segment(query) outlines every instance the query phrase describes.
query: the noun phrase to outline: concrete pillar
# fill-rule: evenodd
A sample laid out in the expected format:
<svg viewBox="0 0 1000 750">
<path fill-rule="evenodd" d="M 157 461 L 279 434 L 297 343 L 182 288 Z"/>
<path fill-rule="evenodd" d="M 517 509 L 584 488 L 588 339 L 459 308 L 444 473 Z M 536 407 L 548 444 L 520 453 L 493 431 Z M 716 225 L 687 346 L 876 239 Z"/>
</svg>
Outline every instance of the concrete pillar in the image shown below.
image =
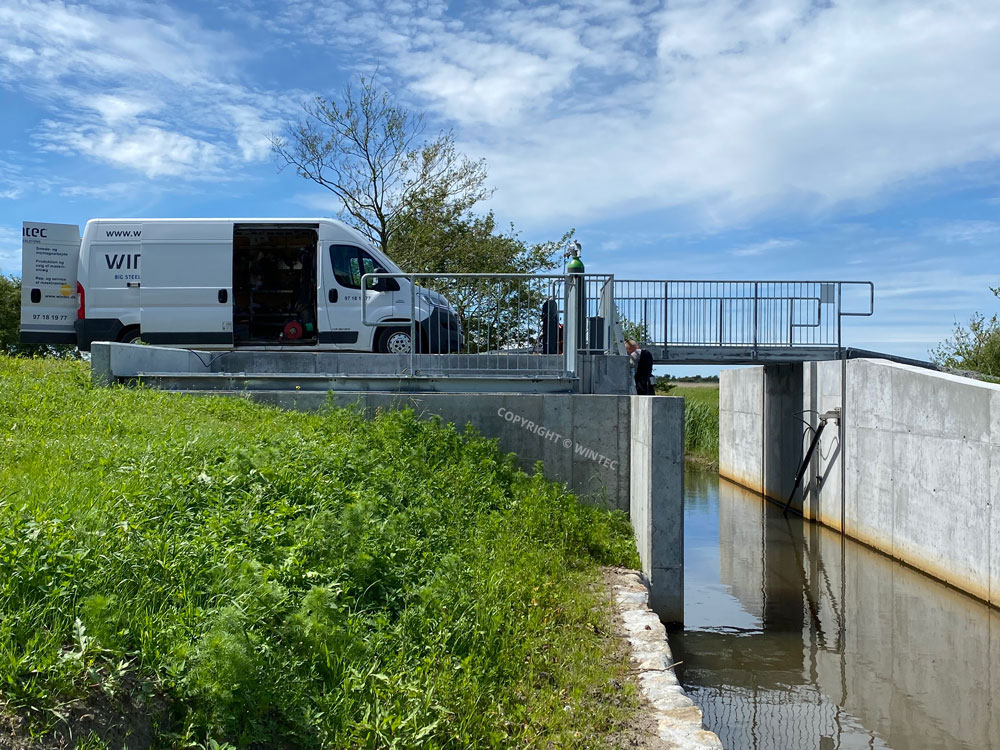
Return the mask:
<svg viewBox="0 0 1000 750">
<path fill-rule="evenodd" d="M 649 606 L 666 623 L 683 623 L 684 495 L 684 399 L 665 397 L 633 396 L 631 400 L 631 493 L 630 514 L 643 570 L 650 582 Z"/>
<path fill-rule="evenodd" d="M 94 341 L 91 346 L 91 377 L 94 384 L 100 386 L 111 386 L 115 381 L 111 366 L 111 343 L 107 342 L 100 342 Z"/>
</svg>

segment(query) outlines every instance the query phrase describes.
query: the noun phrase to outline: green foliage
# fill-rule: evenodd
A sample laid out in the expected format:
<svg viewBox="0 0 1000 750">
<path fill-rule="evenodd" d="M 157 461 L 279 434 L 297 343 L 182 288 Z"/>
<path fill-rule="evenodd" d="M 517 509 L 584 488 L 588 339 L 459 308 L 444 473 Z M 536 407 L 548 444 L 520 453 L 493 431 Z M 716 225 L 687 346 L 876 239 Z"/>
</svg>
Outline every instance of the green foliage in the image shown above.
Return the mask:
<svg viewBox="0 0 1000 750">
<path fill-rule="evenodd" d="M 635 703 L 610 700 L 629 666 L 609 656 L 606 603 L 594 585 L 598 563 L 636 564 L 630 531 L 625 517 L 583 505 L 563 488 L 518 470 L 512 457 L 498 453 L 494 442 L 401 412 L 382 413 L 370 422 L 347 410 L 297 415 L 235 399 L 210 399 L 134 389 L 92 387 L 78 362 L 0 359 L 0 634 L 0 691 L 8 711 L 43 717 L 68 701 L 125 689 L 169 707 L 169 718 L 157 730 L 160 745 L 192 747 L 507 747 L 594 746 Z"/>
<path fill-rule="evenodd" d="M 272 138 L 272 148 L 282 166 L 293 166 L 298 174 L 333 192 L 344 206 L 340 217 L 364 233 L 403 269 L 412 273 L 448 273 L 536 274 L 556 267 L 554 258 L 574 234 L 570 230 L 559 240 L 528 245 L 513 228 L 497 228 L 494 213 L 475 214 L 475 206 L 493 193 L 485 186 L 487 174 L 484 160 L 471 160 L 456 150 L 453 133 L 443 132 L 429 140 L 423 140 L 423 119 L 394 104 L 391 95 L 378 86 L 375 75 L 360 77 L 356 86 L 348 85 L 338 98 L 318 98 L 304 105 L 305 119 L 288 127 L 285 136 Z M 444 294 L 458 311 L 470 352 L 513 345 L 529 347 L 536 342 L 543 296 L 536 288 L 527 291 L 485 281 L 439 282 L 421 282 Z M 508 304 L 513 293 L 520 297 L 517 305 Z"/>
<path fill-rule="evenodd" d="M 634 322 L 626 318 L 619 316 L 623 334 L 626 340 L 632 340 L 638 343 L 642 347 L 648 340 L 648 328 L 646 324 L 642 323 Z"/>
<path fill-rule="evenodd" d="M 685 401 L 685 452 L 689 461 L 711 467 L 718 467 L 719 445 L 719 390 L 717 386 L 686 386 L 672 381 L 664 386 L 657 385 L 657 394 L 683 397 Z"/>
<path fill-rule="evenodd" d="M 75 347 L 28 344 L 20 343 L 21 280 L 17 277 L 0 275 L 0 355 L 31 356 L 79 357 L 79 352 Z"/>
<path fill-rule="evenodd" d="M 459 202 L 449 201 L 444 194 L 425 192 L 401 218 L 392 243 L 392 257 L 402 268 L 418 273 L 441 273 L 534 274 L 554 269 L 556 252 L 568 242 L 574 232 L 567 232 L 559 241 L 528 245 L 517 234 L 512 226 L 506 231 L 498 230 L 493 213 L 475 215 Z M 527 284 L 520 280 L 476 279 L 431 279 L 420 282 L 445 296 L 456 309 L 464 333 L 467 350 L 477 351 L 521 345 L 530 346 L 537 340 L 540 326 L 540 310 L 545 298 L 544 283 Z"/>
<path fill-rule="evenodd" d="M 19 339 L 21 282 L 17 277 L 0 275 L 0 352 L 7 354 L 18 354 L 21 346 Z"/>
<path fill-rule="evenodd" d="M 714 407 L 704 402 L 690 399 L 686 397 L 685 412 L 685 452 L 704 463 L 717 464 L 719 447 L 719 415 L 717 403 Z"/>
<path fill-rule="evenodd" d="M 976 312 L 972 317 L 967 327 L 957 323 L 952 338 L 945 341 L 930 352 L 932 361 L 945 367 L 976 372 L 994 379 L 1000 378 L 1000 320 L 997 313 L 988 318 Z M 990 288 L 995 296 L 1000 296 L 1000 288 Z"/>
<path fill-rule="evenodd" d="M 574 232 L 568 232 L 558 241 L 529 245 L 520 239 L 512 224 L 506 231 L 498 230 L 493 212 L 482 215 L 471 214 L 472 202 L 451 199 L 440 187 L 425 189 L 415 196 L 408 209 L 401 214 L 391 246 L 392 258 L 403 268 L 415 273 L 508 273 L 531 274 L 553 269 L 556 265 L 555 254 L 569 242 Z"/>
</svg>

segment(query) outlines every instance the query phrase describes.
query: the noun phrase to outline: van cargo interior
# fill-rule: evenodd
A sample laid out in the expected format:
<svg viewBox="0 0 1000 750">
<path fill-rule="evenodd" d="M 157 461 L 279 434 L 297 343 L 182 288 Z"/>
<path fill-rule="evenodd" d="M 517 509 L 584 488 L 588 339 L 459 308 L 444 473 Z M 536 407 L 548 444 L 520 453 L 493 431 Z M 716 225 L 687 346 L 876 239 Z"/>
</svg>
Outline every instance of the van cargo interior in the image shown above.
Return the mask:
<svg viewBox="0 0 1000 750">
<path fill-rule="evenodd" d="M 317 251 L 318 229 L 307 225 L 279 225 L 237 224 L 234 228 L 233 253 L 234 327 L 234 345 L 256 344 L 309 345 L 317 342 Z"/>
</svg>

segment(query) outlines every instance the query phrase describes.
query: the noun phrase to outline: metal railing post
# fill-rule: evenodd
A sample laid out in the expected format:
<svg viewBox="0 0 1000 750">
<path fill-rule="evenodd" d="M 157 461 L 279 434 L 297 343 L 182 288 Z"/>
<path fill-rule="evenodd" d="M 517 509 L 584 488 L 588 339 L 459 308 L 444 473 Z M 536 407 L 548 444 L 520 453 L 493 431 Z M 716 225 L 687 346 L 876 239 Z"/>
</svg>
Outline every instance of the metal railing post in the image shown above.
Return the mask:
<svg viewBox="0 0 1000 750">
<path fill-rule="evenodd" d="M 841 307 L 842 309 L 842 295 L 843 285 L 839 283 L 837 285 L 837 313 L 836 317 L 837 321 L 837 346 L 838 350 L 842 348 L 841 330 L 842 326 Z"/>
<path fill-rule="evenodd" d="M 410 303 L 410 326 L 411 330 L 410 347 L 410 374 L 416 374 L 415 361 L 415 353 L 417 346 L 416 329 L 416 311 L 415 307 L 416 291 L 415 293 L 416 282 L 412 276 L 409 281 L 410 293 L 411 298 Z"/>
<path fill-rule="evenodd" d="M 663 324 L 664 322 L 663 335 L 664 340 L 663 342 L 665 350 L 669 346 L 670 340 L 670 334 L 668 326 L 669 289 L 669 281 L 664 281 L 664 305 Z"/>
<path fill-rule="evenodd" d="M 566 292 L 565 315 L 565 323 L 563 337 L 563 343 L 565 363 L 565 369 L 568 375 L 575 376 L 578 368 L 578 337 L 581 323 L 580 316 L 580 297 L 582 293 L 583 280 L 581 274 L 568 274 L 564 281 Z"/>
</svg>

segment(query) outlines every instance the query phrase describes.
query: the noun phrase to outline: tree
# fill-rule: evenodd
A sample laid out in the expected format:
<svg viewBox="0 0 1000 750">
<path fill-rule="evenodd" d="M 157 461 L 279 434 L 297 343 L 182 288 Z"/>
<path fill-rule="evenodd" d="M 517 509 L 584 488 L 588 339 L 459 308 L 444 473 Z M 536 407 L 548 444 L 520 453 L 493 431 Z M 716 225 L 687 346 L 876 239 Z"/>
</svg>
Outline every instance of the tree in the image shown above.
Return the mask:
<svg viewBox="0 0 1000 750">
<path fill-rule="evenodd" d="M 305 118 L 289 125 L 284 137 L 272 136 L 271 145 L 281 168 L 293 166 L 299 175 L 311 180 L 336 195 L 343 205 L 342 218 L 361 231 L 387 254 L 402 216 L 413 209 L 416 199 L 431 196 L 453 207 L 461 214 L 492 193 L 485 187 L 486 171 L 484 160 L 473 161 L 457 152 L 452 132 L 440 132 L 433 140 L 421 141 L 424 128 L 423 118 L 393 104 L 390 95 L 377 86 L 377 71 L 370 76 L 360 76 L 357 88 L 347 84 L 339 101 L 320 97 L 303 104 Z"/>
<path fill-rule="evenodd" d="M 558 241 L 529 245 L 520 238 L 512 225 L 505 231 L 499 231 L 493 211 L 477 216 L 459 201 L 449 200 L 441 191 L 425 190 L 413 199 L 408 210 L 401 215 L 393 242 L 393 258 L 403 268 L 415 273 L 452 274 L 456 273 L 509 274 L 537 274 L 554 269 L 558 251 L 566 245 L 574 233 L 571 229 Z M 529 350 L 537 344 L 541 326 L 541 305 L 552 292 L 552 280 L 485 278 L 430 278 L 418 280 L 422 286 L 431 286 L 446 297 L 455 308 L 466 336 L 466 347 L 470 352 L 515 347 Z"/>
<path fill-rule="evenodd" d="M 15 354 L 21 345 L 19 339 L 21 286 L 19 278 L 0 275 L 0 353 L 9 354 Z"/>
<path fill-rule="evenodd" d="M 17 277 L 0 275 L 0 354 L 12 356 L 28 356 L 37 355 L 63 357 L 80 357 L 78 350 L 72 346 L 63 346 L 28 344 L 20 343 L 21 280 Z"/>
<path fill-rule="evenodd" d="M 625 340 L 632 340 L 641 345 L 649 342 L 649 333 L 647 325 L 644 323 L 634 322 L 627 318 L 619 314 L 619 318 Z"/>
<path fill-rule="evenodd" d="M 509 274 L 537 274 L 555 268 L 556 256 L 574 234 L 570 230 L 558 241 L 529 245 L 520 238 L 512 225 L 507 230 L 498 229 L 494 212 L 474 213 L 475 206 L 493 193 L 485 185 L 487 174 L 484 160 L 473 161 L 457 152 L 452 132 L 442 132 L 430 141 L 422 141 L 423 119 L 393 104 L 390 95 L 378 88 L 374 76 L 360 76 L 357 88 L 347 85 L 338 101 L 321 97 L 303 105 L 306 119 L 289 126 L 284 138 L 272 138 L 272 147 L 281 167 L 294 166 L 298 174 L 333 192 L 342 202 L 341 218 L 361 231 L 408 272 L 443 274 L 468 273 Z M 443 294 L 456 307 L 470 352 L 509 347 L 532 349 L 537 343 L 541 325 L 541 305 L 550 294 L 542 279 L 522 282 L 478 279 L 423 279 L 418 282 Z"/>
<path fill-rule="evenodd" d="M 947 340 L 931 351 L 931 358 L 934 363 L 953 369 L 973 371 L 994 378 L 1000 378 L 1000 320 L 997 313 L 988 318 L 977 312 L 972 316 L 967 327 L 957 324 L 952 338 Z M 990 289 L 995 296 L 1000 297 L 1000 287 Z"/>
<path fill-rule="evenodd" d="M 499 231 L 493 211 L 480 215 L 472 213 L 472 204 L 446 196 L 444 189 L 436 187 L 423 190 L 413 196 L 407 209 L 399 215 L 393 247 L 393 259 L 402 267 L 413 273 L 510 273 L 533 274 L 553 269 L 556 265 L 555 256 L 574 234 L 571 229 L 558 241 L 529 245 L 520 239 L 512 224 L 506 231 Z"/>
</svg>

